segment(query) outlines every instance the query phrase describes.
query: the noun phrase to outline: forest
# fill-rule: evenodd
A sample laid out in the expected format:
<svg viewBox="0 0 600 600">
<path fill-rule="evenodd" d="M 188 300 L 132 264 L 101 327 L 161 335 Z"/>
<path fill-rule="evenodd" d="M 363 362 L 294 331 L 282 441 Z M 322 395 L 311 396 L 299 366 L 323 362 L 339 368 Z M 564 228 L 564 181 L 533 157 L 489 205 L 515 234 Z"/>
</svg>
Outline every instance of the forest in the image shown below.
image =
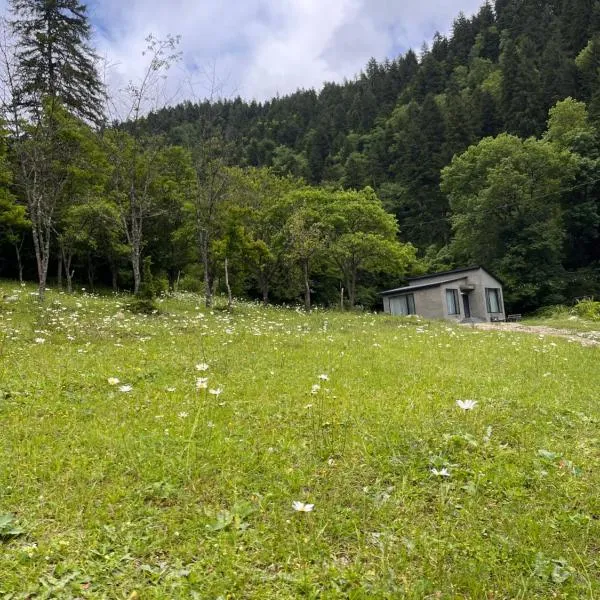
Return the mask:
<svg viewBox="0 0 600 600">
<path fill-rule="evenodd" d="M 110 100 L 100 80 L 85 7 L 77 0 L 12 0 L 0 49 L 3 123 L 0 153 L 0 277 L 38 281 L 41 299 L 46 286 L 127 289 L 143 297 L 174 289 L 202 291 L 209 306 L 215 293 L 264 301 L 377 308 L 381 289 L 401 284 L 407 276 L 477 264 L 484 265 L 504 282 L 508 310 L 525 312 L 600 294 L 600 0 L 500 0 L 485 3 L 473 17 L 458 15 L 448 36 L 438 34 L 420 49 L 380 62 L 372 59 L 352 81 L 324 83 L 322 90 L 303 90 L 265 102 L 224 98 L 146 109 L 159 83 L 178 58 L 177 37 L 148 38 L 146 77 L 126 89 L 127 119 L 109 119 Z"/>
</svg>

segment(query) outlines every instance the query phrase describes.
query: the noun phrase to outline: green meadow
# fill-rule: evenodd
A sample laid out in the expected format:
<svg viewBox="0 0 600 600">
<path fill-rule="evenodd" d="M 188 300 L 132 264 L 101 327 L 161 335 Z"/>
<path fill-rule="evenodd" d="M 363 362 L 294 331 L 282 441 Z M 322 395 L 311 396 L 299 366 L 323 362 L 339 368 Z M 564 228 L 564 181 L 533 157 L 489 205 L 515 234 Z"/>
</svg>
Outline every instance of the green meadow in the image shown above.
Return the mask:
<svg viewBox="0 0 600 600">
<path fill-rule="evenodd" d="M 379 598 L 492 599 L 595 598 L 600 597 L 600 348 L 548 336 L 487 331 L 373 314 L 299 310 L 238 303 L 233 311 L 205 309 L 199 296 L 184 294 L 160 300 L 160 315 L 135 315 L 126 309 L 128 297 L 50 292 L 43 306 L 36 301 L 33 288 L 6 282 L 0 285 L 0 524 L 0 598 L 204 599 Z"/>
</svg>

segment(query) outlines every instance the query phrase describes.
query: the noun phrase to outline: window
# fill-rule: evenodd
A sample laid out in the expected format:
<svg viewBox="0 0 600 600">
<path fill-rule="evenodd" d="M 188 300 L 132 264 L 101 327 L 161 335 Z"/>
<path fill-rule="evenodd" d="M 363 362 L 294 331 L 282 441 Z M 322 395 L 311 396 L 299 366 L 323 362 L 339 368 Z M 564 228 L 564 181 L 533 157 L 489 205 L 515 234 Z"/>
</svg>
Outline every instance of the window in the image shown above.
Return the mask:
<svg viewBox="0 0 600 600">
<path fill-rule="evenodd" d="M 399 315 L 411 315 L 416 314 L 414 296 L 414 294 L 409 294 L 401 296 L 390 299 L 391 309 L 392 314 Z"/>
<path fill-rule="evenodd" d="M 496 288 L 486 288 L 486 299 L 487 309 L 488 313 L 502 313 L 501 302 L 500 289 Z"/>
<path fill-rule="evenodd" d="M 458 297 L 458 290 L 454 289 L 446 289 L 446 299 L 447 305 L 448 315 L 460 315 L 460 307 Z"/>
</svg>

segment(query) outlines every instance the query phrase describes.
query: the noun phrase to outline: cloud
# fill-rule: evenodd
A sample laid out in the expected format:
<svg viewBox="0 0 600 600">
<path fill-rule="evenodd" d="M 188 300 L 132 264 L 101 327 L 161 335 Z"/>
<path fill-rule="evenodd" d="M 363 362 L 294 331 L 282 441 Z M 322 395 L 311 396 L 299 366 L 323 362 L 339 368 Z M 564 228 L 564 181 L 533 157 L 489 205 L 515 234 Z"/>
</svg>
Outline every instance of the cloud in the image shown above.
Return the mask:
<svg viewBox="0 0 600 600">
<path fill-rule="evenodd" d="M 412 48 L 418 49 L 424 41 L 430 41 L 435 31 L 449 32 L 453 19 L 462 11 L 472 15 L 484 0 L 451 0 L 441 3 L 437 0 L 404 1 L 400 0 L 232 0 L 174 0 L 167 2 L 152 0 L 92 0 L 88 6 L 95 33 L 94 44 L 111 65 L 108 80 L 113 91 L 122 88 L 127 82 L 142 77 L 148 58 L 142 55 L 145 45 L 144 40 L 150 32 L 162 39 L 169 33 L 181 35 L 182 61 L 171 70 L 166 100 L 206 97 L 211 88 L 225 96 L 240 95 L 247 99 L 265 100 L 278 94 L 283 95 L 301 88 L 320 88 L 325 81 L 339 81 L 357 75 L 371 56 L 381 60 Z"/>
</svg>

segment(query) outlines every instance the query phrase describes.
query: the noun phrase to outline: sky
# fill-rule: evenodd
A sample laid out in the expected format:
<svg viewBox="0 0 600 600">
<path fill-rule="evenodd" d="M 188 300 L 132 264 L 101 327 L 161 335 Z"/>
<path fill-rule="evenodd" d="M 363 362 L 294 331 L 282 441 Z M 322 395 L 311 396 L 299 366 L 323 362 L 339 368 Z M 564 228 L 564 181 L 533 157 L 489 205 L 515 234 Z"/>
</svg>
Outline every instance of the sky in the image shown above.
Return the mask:
<svg viewBox="0 0 600 600">
<path fill-rule="evenodd" d="M 158 38 L 164 38 L 169 34 L 182 36 L 179 46 L 181 60 L 170 69 L 163 101 L 170 103 L 185 99 L 199 100 L 211 93 L 225 97 L 240 96 L 245 99 L 265 100 L 277 95 L 286 95 L 300 88 L 320 88 L 324 82 L 349 80 L 359 73 L 371 56 L 381 60 L 394 57 L 410 48 L 419 49 L 424 41 L 430 41 L 436 31 L 449 32 L 454 18 L 462 11 L 468 16 L 476 12 L 485 0 L 99 0 L 87 0 L 88 12 L 94 31 L 93 45 L 107 63 L 106 80 L 114 93 L 142 77 L 148 63 L 148 55 L 143 55 L 147 35 L 151 33 Z M 0 0 L 1 7 L 7 0 Z"/>
</svg>

